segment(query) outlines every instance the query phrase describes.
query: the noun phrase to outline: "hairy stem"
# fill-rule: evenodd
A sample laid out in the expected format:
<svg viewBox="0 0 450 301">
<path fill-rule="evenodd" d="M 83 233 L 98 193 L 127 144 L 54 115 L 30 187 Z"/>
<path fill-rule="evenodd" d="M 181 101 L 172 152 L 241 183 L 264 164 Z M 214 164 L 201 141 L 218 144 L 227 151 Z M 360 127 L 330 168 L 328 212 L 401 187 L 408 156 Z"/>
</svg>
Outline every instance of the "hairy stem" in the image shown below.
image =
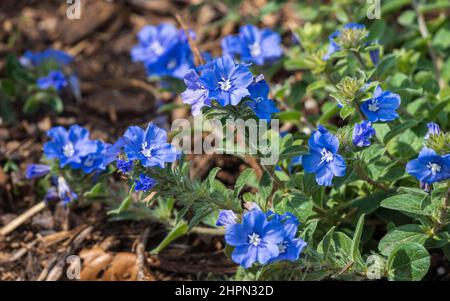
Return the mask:
<svg viewBox="0 0 450 301">
<path fill-rule="evenodd" d="M 427 27 L 425 19 L 422 13 L 419 8 L 418 2 L 417 0 L 413 0 L 412 5 L 417 15 L 420 34 L 425 41 L 428 49 L 428 52 L 431 58 L 434 69 L 435 74 L 437 79 L 438 79 L 440 88 L 444 88 L 445 83 L 441 76 L 441 72 L 442 63 L 439 59 L 431 44 L 430 38 L 430 34 Z"/>
</svg>

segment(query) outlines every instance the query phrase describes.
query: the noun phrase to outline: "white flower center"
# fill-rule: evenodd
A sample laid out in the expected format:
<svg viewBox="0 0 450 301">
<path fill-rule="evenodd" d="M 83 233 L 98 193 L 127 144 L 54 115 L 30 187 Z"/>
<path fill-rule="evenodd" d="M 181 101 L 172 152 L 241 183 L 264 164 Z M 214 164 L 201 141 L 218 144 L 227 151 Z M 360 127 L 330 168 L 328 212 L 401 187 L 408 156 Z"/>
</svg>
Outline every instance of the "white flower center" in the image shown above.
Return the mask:
<svg viewBox="0 0 450 301">
<path fill-rule="evenodd" d="M 85 160 L 84 165 L 87 167 L 92 167 L 94 163 L 94 159 L 93 161 L 92 157 L 89 157 Z"/>
<path fill-rule="evenodd" d="M 164 48 L 162 46 L 159 42 L 160 41 L 154 41 L 150 46 L 150 48 L 155 54 L 159 56 L 160 55 L 164 52 Z"/>
<path fill-rule="evenodd" d="M 286 252 L 287 249 L 286 242 L 284 242 L 278 245 L 279 252 L 280 254 Z"/>
<path fill-rule="evenodd" d="M 375 112 L 379 110 L 380 109 L 379 104 L 377 100 L 373 100 L 368 106 L 368 109 L 373 112 Z"/>
<path fill-rule="evenodd" d="M 173 59 L 169 61 L 167 65 L 167 68 L 170 70 L 175 68 L 177 64 L 177 61 L 174 59 Z"/>
<path fill-rule="evenodd" d="M 321 156 L 321 160 L 319 164 L 324 162 L 328 163 L 332 161 L 333 161 L 334 157 L 333 153 L 329 151 L 325 148 L 323 148 L 321 152 L 322 158 Z"/>
<path fill-rule="evenodd" d="M 256 104 L 257 103 L 261 103 L 263 100 L 263 98 L 261 97 L 259 97 L 255 99 Z"/>
<path fill-rule="evenodd" d="M 68 142 L 68 143 L 64 145 L 62 149 L 63 149 L 63 154 L 67 157 L 71 157 L 73 156 L 75 152 L 74 145 L 70 142 Z"/>
<path fill-rule="evenodd" d="M 439 172 L 441 171 L 441 166 L 439 164 L 435 163 L 428 162 L 427 166 L 431 171 L 433 175 L 434 175 Z"/>
<path fill-rule="evenodd" d="M 149 148 L 147 144 L 147 142 L 143 142 L 141 146 L 142 146 L 141 152 L 144 156 L 148 158 L 152 156 L 152 154 L 151 153 L 153 148 L 151 147 Z"/>
<path fill-rule="evenodd" d="M 260 44 L 257 42 L 252 43 L 254 44 L 249 45 L 249 48 L 251 56 L 256 57 L 260 55 L 261 55 L 262 51 L 261 50 Z"/>
<path fill-rule="evenodd" d="M 260 236 L 258 235 L 260 234 L 254 233 L 248 236 L 249 238 L 249 243 L 255 245 L 253 246 L 258 246 L 260 244 L 261 240 Z"/>
<path fill-rule="evenodd" d="M 228 91 L 231 87 L 231 81 L 228 79 L 226 79 L 222 78 L 222 81 L 219 81 L 219 85 L 221 90 L 226 91 Z"/>
</svg>

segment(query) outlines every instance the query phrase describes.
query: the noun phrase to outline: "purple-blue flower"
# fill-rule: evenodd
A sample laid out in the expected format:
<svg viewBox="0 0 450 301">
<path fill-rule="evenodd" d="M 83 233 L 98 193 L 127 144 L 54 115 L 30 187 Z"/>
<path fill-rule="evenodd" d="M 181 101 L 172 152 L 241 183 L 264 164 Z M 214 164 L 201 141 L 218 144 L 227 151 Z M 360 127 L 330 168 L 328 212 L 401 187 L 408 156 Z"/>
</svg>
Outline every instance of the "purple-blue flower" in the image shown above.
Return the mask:
<svg viewBox="0 0 450 301">
<path fill-rule="evenodd" d="M 200 78 L 209 93 L 209 98 L 217 100 L 222 106 L 230 105 L 237 105 L 244 97 L 249 96 L 250 93 L 248 89 L 249 85 L 253 82 L 253 78 L 252 74 L 248 68 L 241 64 L 235 64 L 230 56 L 224 56 L 219 58 L 207 64 L 211 67 L 203 69 Z"/>
<path fill-rule="evenodd" d="M 378 49 L 371 50 L 369 51 L 369 55 L 372 62 L 375 67 L 378 64 L 380 55 L 380 48 L 376 48 Z M 372 43 L 368 43 L 370 46 L 370 44 L 374 45 L 378 45 L 378 40 L 374 40 L 376 41 L 372 41 Z"/>
<path fill-rule="evenodd" d="M 117 168 L 123 173 L 127 173 L 131 171 L 133 167 L 133 160 L 123 160 L 119 159 L 118 161 L 117 159 Z"/>
<path fill-rule="evenodd" d="M 31 164 L 27 166 L 26 173 L 26 178 L 29 179 L 33 179 L 38 178 L 44 176 L 50 172 L 51 168 L 49 165 L 41 164 Z"/>
<path fill-rule="evenodd" d="M 450 154 L 442 156 L 438 155 L 435 151 L 429 148 L 424 147 L 419 154 L 418 158 L 413 160 L 409 161 L 406 166 L 406 171 L 410 174 L 417 178 L 421 183 L 430 184 L 448 179 L 450 178 Z"/>
<path fill-rule="evenodd" d="M 222 41 L 221 45 L 224 54 L 232 56 L 239 56 L 243 62 L 252 63 L 259 65 L 264 65 L 272 62 L 278 59 L 282 56 L 281 39 L 280 35 L 268 28 L 260 29 L 253 25 L 245 25 L 240 28 L 239 35 L 233 36 L 235 35 L 226 36 Z"/>
<path fill-rule="evenodd" d="M 59 50 L 52 49 L 48 49 L 41 52 L 36 52 L 34 53 L 30 51 L 26 51 L 20 59 L 21 64 L 26 67 L 33 67 L 38 66 L 48 61 L 52 61 L 56 62 L 59 66 L 67 65 L 75 59 L 73 57 L 63 51 Z"/>
<path fill-rule="evenodd" d="M 245 104 L 250 107 L 255 113 L 255 114 L 259 119 L 263 119 L 269 122 L 273 113 L 279 112 L 279 110 L 276 106 L 275 102 L 268 98 L 269 91 L 269 87 L 265 80 L 261 80 L 253 83 L 248 87 L 250 94 L 251 101 Z"/>
<path fill-rule="evenodd" d="M 45 196 L 44 199 L 45 202 L 49 202 L 57 200 L 59 198 L 58 193 L 56 187 L 52 186 L 49 188 L 48 188 Z"/>
<path fill-rule="evenodd" d="M 72 200 L 76 200 L 78 197 L 76 193 L 71 190 L 63 176 L 59 176 L 57 179 L 57 190 L 58 196 L 61 202 L 66 205 L 67 204 L 71 202 Z"/>
<path fill-rule="evenodd" d="M 107 150 L 110 145 L 104 143 L 100 141 L 95 141 L 96 146 L 96 150 L 95 151 L 88 154 L 82 158 L 81 167 L 84 173 L 88 174 L 94 171 L 102 171 L 106 169 L 106 165 L 109 163 L 104 161 L 106 157 L 105 154 Z"/>
<path fill-rule="evenodd" d="M 68 83 L 66 79 L 64 74 L 61 71 L 57 70 L 52 70 L 54 71 L 50 71 L 48 75 L 43 77 L 38 78 L 37 82 L 37 86 L 41 89 L 46 89 L 53 88 L 57 91 L 61 91 L 60 90 L 68 85 Z"/>
<path fill-rule="evenodd" d="M 428 130 L 427 135 L 426 133 L 425 139 L 427 139 L 431 136 L 429 135 L 437 135 L 441 133 L 441 131 L 439 125 L 433 122 L 431 122 L 427 124 Z"/>
<path fill-rule="evenodd" d="M 281 215 L 274 213 L 269 213 L 272 217 L 272 218 L 283 224 L 284 240 L 278 246 L 280 252 L 279 256 L 272 258 L 269 262 L 283 261 L 281 260 L 295 261 L 298 259 L 302 251 L 306 247 L 307 243 L 300 238 L 295 238 L 300 223 L 298 220 L 292 213 L 286 212 L 285 214 Z"/>
<path fill-rule="evenodd" d="M 155 184 L 156 186 L 156 181 L 153 179 L 143 174 L 142 173 L 139 177 L 139 179 L 135 180 L 135 190 L 138 191 L 147 191 L 151 189 Z"/>
<path fill-rule="evenodd" d="M 309 140 L 309 154 L 303 155 L 302 158 L 304 169 L 307 173 L 315 173 L 316 177 L 316 181 L 319 185 L 326 186 L 331 186 L 333 177 L 336 176 L 344 176 L 346 171 L 346 163 L 342 156 L 337 153 L 339 146 L 339 141 L 337 137 L 328 132 L 328 130 L 322 126 L 319 126 L 318 130 L 313 133 Z"/>
<path fill-rule="evenodd" d="M 348 23 L 343 27 L 342 31 L 337 30 L 329 36 L 329 40 L 330 46 L 329 44 L 328 50 L 326 54 L 323 58 L 323 60 L 328 60 L 332 54 L 336 52 L 341 51 L 342 47 L 337 40 L 341 37 L 343 31 L 350 30 L 365 30 L 365 26 L 361 24 L 353 23 Z"/>
<path fill-rule="evenodd" d="M 398 114 L 396 110 L 400 105 L 401 101 L 400 96 L 387 90 L 383 92 L 382 87 L 378 86 L 375 90 L 372 98 L 363 102 L 360 107 L 366 117 L 369 121 L 374 122 L 380 121 L 383 122 L 387 121 L 391 121 L 398 118 Z"/>
<path fill-rule="evenodd" d="M 370 138 L 374 136 L 375 134 L 375 129 L 372 127 L 371 122 L 365 120 L 360 123 L 354 125 L 354 128 L 352 137 L 352 141 L 354 145 L 360 147 L 369 146 L 371 143 Z"/>
<path fill-rule="evenodd" d="M 216 226 L 227 226 L 235 224 L 237 221 L 237 217 L 235 213 L 231 210 L 221 210 L 219 213 L 218 218 L 216 222 Z"/>
<path fill-rule="evenodd" d="M 211 102 L 209 98 L 209 91 L 206 87 L 205 88 L 206 84 L 202 82 L 199 76 L 195 70 L 191 69 L 185 74 L 184 79 L 187 88 L 181 95 L 183 102 L 187 104 L 191 105 L 191 112 L 193 116 L 200 114 L 201 110 L 204 106 L 210 106 Z"/>
<path fill-rule="evenodd" d="M 191 105 L 193 116 L 198 115 L 201 111 L 202 107 L 211 105 L 211 100 L 216 100 L 221 106 L 232 105 L 236 105 L 245 97 L 250 96 L 249 87 L 253 81 L 253 77 L 249 69 L 245 66 L 241 64 L 235 64 L 230 56 L 222 56 L 196 68 L 197 70 L 191 70 L 186 73 L 184 79 L 187 89 L 181 94 L 183 102 Z"/>
<path fill-rule="evenodd" d="M 89 134 L 88 130 L 78 125 L 72 125 L 68 131 L 64 128 L 59 126 L 51 129 L 47 132 L 47 136 L 52 140 L 44 144 L 43 150 L 46 157 L 52 159 L 58 159 L 61 167 L 64 167 L 69 164 L 77 168 L 82 163 L 82 158 L 90 153 L 95 152 L 97 148 L 97 146 L 95 142 L 89 139 Z"/>
<path fill-rule="evenodd" d="M 147 70 L 148 76 L 168 76 L 181 79 L 189 69 L 193 67 L 193 62 L 192 55 L 187 38 L 183 31 L 177 29 L 173 24 L 160 24 L 156 26 L 147 25 L 143 27 L 138 34 L 138 44 L 131 49 L 131 56 L 133 61 L 143 62 Z"/>
<path fill-rule="evenodd" d="M 167 136 L 166 131 L 158 127 L 152 123 L 150 123 L 145 131 L 141 128 L 137 126 L 133 126 L 129 127 L 124 135 L 128 142 L 124 147 L 124 151 L 129 160 L 139 160 L 143 166 L 148 167 L 159 166 L 163 169 L 166 162 L 174 162 L 178 157 L 178 153 L 175 147 L 169 143 L 167 143 Z"/>
<path fill-rule="evenodd" d="M 231 256 L 232 260 L 245 268 L 249 268 L 256 262 L 263 264 L 268 263 L 270 259 L 279 256 L 280 252 L 278 246 L 284 239 L 284 233 L 282 224 L 275 219 L 268 220 L 265 213 L 259 210 L 255 209 L 244 214 L 242 224 L 234 224 L 226 227 L 225 240 L 227 244 L 235 247 Z"/>
</svg>

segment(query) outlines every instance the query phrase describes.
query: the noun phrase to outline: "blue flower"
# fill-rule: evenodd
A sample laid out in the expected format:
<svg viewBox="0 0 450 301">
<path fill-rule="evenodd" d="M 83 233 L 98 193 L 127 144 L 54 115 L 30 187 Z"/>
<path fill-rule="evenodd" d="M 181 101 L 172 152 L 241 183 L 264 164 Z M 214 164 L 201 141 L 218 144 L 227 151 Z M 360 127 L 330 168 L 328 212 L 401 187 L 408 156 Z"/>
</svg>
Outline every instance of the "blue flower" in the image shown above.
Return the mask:
<svg viewBox="0 0 450 301">
<path fill-rule="evenodd" d="M 245 268 L 249 268 L 256 262 L 263 264 L 268 263 L 270 259 L 277 257 L 280 253 L 278 246 L 284 239 L 284 232 L 281 223 L 275 219 L 267 220 L 265 213 L 259 210 L 253 210 L 244 214 L 242 224 L 234 224 L 226 227 L 225 240 L 227 244 L 235 247 L 231 257 L 233 261 Z"/>
<path fill-rule="evenodd" d="M 227 226 L 235 224 L 237 220 L 237 217 L 235 213 L 231 210 L 221 210 L 219 213 L 218 218 L 216 222 L 216 226 Z"/>
<path fill-rule="evenodd" d="M 191 105 L 191 110 L 193 117 L 199 114 L 204 106 L 210 106 L 209 91 L 205 87 L 206 84 L 202 82 L 199 76 L 195 71 L 196 70 L 191 69 L 186 73 L 184 77 L 184 81 L 187 87 L 187 88 L 181 95 L 183 102 L 187 104 Z"/>
<path fill-rule="evenodd" d="M 216 59 L 208 64 L 209 68 L 205 68 L 202 72 L 200 79 L 204 83 L 204 87 L 209 91 L 209 98 L 217 100 L 222 106 L 230 105 L 237 105 L 242 99 L 250 94 L 248 87 L 253 81 L 253 77 L 252 74 L 248 68 L 241 64 L 235 64 L 230 56 L 225 56 Z"/>
<path fill-rule="evenodd" d="M 238 36 L 228 36 L 223 39 L 221 44 L 224 54 L 232 56 L 238 55 L 243 62 L 254 63 L 258 65 L 264 65 L 273 62 L 282 56 L 281 39 L 280 35 L 270 29 L 266 28 L 259 30 L 255 25 L 245 25 L 240 28 Z"/>
<path fill-rule="evenodd" d="M 371 50 L 369 51 L 369 55 L 372 62 L 375 67 L 378 64 L 380 55 L 380 48 L 375 48 L 377 49 Z M 369 42 L 368 41 L 367 45 L 373 45 L 371 46 L 377 45 L 379 44 L 378 40 L 373 40 L 375 41 Z"/>
<path fill-rule="evenodd" d="M 117 159 L 117 168 L 123 173 L 127 173 L 131 171 L 133 167 L 133 160 L 123 160 L 119 159 L 118 161 Z"/>
<path fill-rule="evenodd" d="M 407 172 L 415 177 L 423 183 L 428 184 L 445 180 L 450 178 L 450 154 L 440 156 L 433 150 L 429 148 L 424 147 L 419 154 L 418 158 L 410 161 L 407 163 L 406 168 Z"/>
<path fill-rule="evenodd" d="M 270 262 L 283 261 L 281 260 L 295 261 L 299 258 L 302 251 L 306 246 L 306 242 L 299 238 L 295 238 L 300 223 L 298 220 L 292 213 L 286 212 L 285 214 L 281 215 L 275 213 L 272 218 L 283 224 L 284 240 L 278 246 L 280 255 L 271 259 Z"/>
<path fill-rule="evenodd" d="M 105 155 L 107 148 L 111 146 L 100 141 L 94 141 L 96 145 L 97 146 L 95 151 L 88 154 L 82 158 L 81 167 L 84 173 L 88 174 L 94 171 L 101 171 L 106 169 L 106 165 L 109 163 L 104 161 L 106 157 Z"/>
<path fill-rule="evenodd" d="M 57 91 L 61 91 L 60 90 L 68 85 L 68 83 L 64 75 L 61 71 L 55 70 L 49 72 L 48 76 L 38 78 L 37 82 L 37 86 L 41 89 L 46 89 L 53 88 Z"/>
<path fill-rule="evenodd" d="M 156 181 L 153 179 L 143 174 L 142 173 L 139 177 L 139 179 L 135 180 L 135 190 L 138 191 L 147 191 L 151 189 L 156 185 Z"/>
<path fill-rule="evenodd" d="M 371 144 L 370 138 L 374 136 L 375 134 L 375 129 L 372 127 L 371 122 L 365 120 L 358 124 L 355 124 L 353 132 L 352 139 L 354 145 L 359 147 L 368 146 Z"/>
<path fill-rule="evenodd" d="M 57 190 L 58 196 L 61 202 L 65 205 L 78 198 L 77 194 L 72 191 L 68 185 L 64 177 L 60 176 L 57 179 Z"/>
<path fill-rule="evenodd" d="M 163 76 L 169 76 L 181 79 L 189 69 L 193 67 L 193 60 L 187 38 L 183 31 L 178 30 L 171 24 L 161 24 L 156 26 L 152 26 L 148 25 L 143 27 L 138 34 L 138 44 L 132 48 L 131 52 L 132 60 L 135 61 L 143 62 L 146 67 L 148 75 Z"/>
<path fill-rule="evenodd" d="M 40 65 L 48 61 L 54 61 L 60 66 L 68 65 L 70 63 L 75 59 L 68 54 L 63 51 L 51 49 L 48 49 L 41 52 L 36 52 L 34 53 L 30 51 L 26 51 L 24 55 L 20 59 L 21 65 L 28 67 L 35 67 Z"/>
<path fill-rule="evenodd" d="M 361 24 L 353 23 L 349 23 L 344 26 L 342 31 L 337 30 L 329 36 L 329 42 L 330 44 L 328 50 L 326 54 L 323 58 L 323 60 L 328 60 L 333 53 L 337 52 L 342 50 L 342 46 L 340 45 L 338 41 L 341 36 L 342 36 L 343 32 L 350 30 L 363 31 L 365 30 L 365 26 Z M 356 43 L 360 41 L 354 41 Z"/>
<path fill-rule="evenodd" d="M 265 80 L 259 80 L 261 81 L 253 82 L 248 88 L 250 95 L 251 101 L 245 104 L 250 107 L 255 113 L 255 114 L 259 119 L 263 119 L 270 123 L 272 113 L 280 112 L 276 106 L 275 102 L 269 99 L 268 98 L 269 91 L 269 87 Z"/>
<path fill-rule="evenodd" d="M 59 198 L 58 193 L 56 187 L 52 186 L 49 189 L 48 187 L 46 194 L 44 198 L 44 202 L 49 202 L 57 200 Z"/>
<path fill-rule="evenodd" d="M 60 161 L 60 166 L 63 167 L 69 164 L 76 166 L 81 164 L 82 158 L 92 152 L 96 151 L 97 146 L 94 141 L 88 140 L 89 133 L 86 129 L 81 127 L 78 125 L 72 125 L 69 129 L 69 131 L 62 127 L 55 127 L 49 130 L 47 134 L 52 140 L 44 144 L 44 153 L 49 159 L 55 158 Z"/>
<path fill-rule="evenodd" d="M 323 58 L 325 61 L 329 59 L 332 54 L 341 50 L 341 48 L 335 41 L 336 38 L 340 35 L 340 31 L 336 31 L 330 35 L 329 38 L 329 42 L 330 44 L 327 52 Z"/>
<path fill-rule="evenodd" d="M 145 131 L 141 128 L 136 126 L 132 126 L 128 128 L 124 136 L 129 141 L 124 147 L 124 151 L 129 160 L 139 160 L 143 166 L 148 167 L 159 166 L 163 169 L 166 162 L 173 162 L 178 158 L 178 153 L 174 146 L 167 142 L 167 135 L 165 131 L 152 123 L 150 123 Z"/>
<path fill-rule="evenodd" d="M 429 135 L 437 135 L 441 133 L 441 131 L 439 125 L 433 122 L 431 122 L 427 124 L 428 130 L 427 135 L 426 133 L 425 139 L 427 139 L 431 136 Z"/>
<path fill-rule="evenodd" d="M 342 156 L 337 153 L 339 146 L 339 141 L 337 137 L 328 132 L 328 130 L 321 126 L 319 126 L 318 130 L 313 133 L 309 140 L 309 147 L 310 153 L 302 156 L 302 161 L 304 169 L 307 173 L 316 173 L 316 181 L 319 185 L 326 186 L 331 186 L 333 177 L 336 176 L 344 176 L 346 171 L 346 163 Z"/>
<path fill-rule="evenodd" d="M 366 101 L 361 104 L 361 109 L 369 121 L 374 122 L 379 121 L 383 122 L 387 121 L 391 121 L 398 118 L 398 114 L 396 110 L 400 105 L 401 100 L 399 95 L 391 92 L 387 90 L 383 91 L 379 85 L 375 90 L 372 98 Z"/>
<path fill-rule="evenodd" d="M 27 166 L 26 173 L 26 178 L 29 179 L 33 179 L 38 178 L 44 176 L 49 173 L 51 169 L 49 165 L 39 164 L 31 164 Z"/>
</svg>

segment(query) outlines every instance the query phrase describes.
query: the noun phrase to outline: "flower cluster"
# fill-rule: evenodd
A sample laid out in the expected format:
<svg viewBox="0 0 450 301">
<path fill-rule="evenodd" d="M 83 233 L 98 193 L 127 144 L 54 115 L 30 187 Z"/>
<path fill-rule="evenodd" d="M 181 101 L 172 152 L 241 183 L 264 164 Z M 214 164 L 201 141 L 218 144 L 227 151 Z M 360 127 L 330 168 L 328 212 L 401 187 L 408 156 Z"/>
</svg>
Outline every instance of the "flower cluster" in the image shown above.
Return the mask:
<svg viewBox="0 0 450 301">
<path fill-rule="evenodd" d="M 114 146 L 119 153 L 123 149 L 123 153 L 117 163 L 117 167 L 124 173 L 130 173 L 133 169 L 134 162 L 138 162 L 144 167 L 148 168 L 157 167 L 164 168 L 166 163 L 170 163 L 174 162 L 179 158 L 180 154 L 172 144 L 168 143 L 167 135 L 166 131 L 158 127 L 154 123 L 149 123 L 145 131 L 141 128 L 137 126 L 130 126 L 125 133 L 123 137 L 119 139 Z M 156 183 L 156 181 L 144 174 L 140 174 L 135 181 L 135 190 L 140 191 L 149 191 Z"/>
<path fill-rule="evenodd" d="M 70 86 L 75 96 L 79 96 L 79 85 L 77 76 L 70 71 L 65 67 L 73 62 L 74 58 L 63 51 L 52 49 L 48 49 L 41 52 L 36 52 L 26 51 L 24 55 L 20 59 L 21 64 L 28 68 L 40 69 L 38 71 L 39 77 L 36 82 L 37 86 L 42 90 L 53 89 L 57 92 L 61 91 L 64 88 Z"/>
<path fill-rule="evenodd" d="M 227 244 L 234 247 L 231 257 L 233 261 L 245 268 L 250 268 L 254 263 L 265 264 L 283 260 L 296 261 L 299 257 L 306 244 L 301 238 L 295 238 L 299 224 L 298 219 L 290 213 L 285 213 L 283 216 L 272 212 L 265 213 L 259 208 L 256 205 L 254 209 L 243 214 L 242 219 L 242 223 L 237 223 L 237 217 L 233 212 L 228 210 L 220 213 L 217 224 L 226 226 L 225 240 Z"/>
<path fill-rule="evenodd" d="M 108 164 L 115 160 L 114 154 L 110 154 L 111 145 L 98 140 L 93 140 L 89 139 L 89 131 L 86 129 L 78 125 L 73 125 L 67 130 L 63 127 L 54 127 L 47 132 L 47 136 L 51 138 L 51 141 L 45 143 L 43 147 L 45 156 L 49 159 L 57 159 L 61 168 L 68 166 L 72 169 L 82 169 L 84 173 L 88 174 L 94 172 L 100 172 L 105 170 Z"/>
<path fill-rule="evenodd" d="M 222 41 L 221 45 L 224 54 L 232 56 L 239 56 L 242 61 L 248 63 L 254 63 L 257 65 L 266 65 L 273 62 L 282 56 L 281 39 L 280 35 L 270 29 L 266 28 L 259 30 L 255 25 L 245 25 L 240 28 L 238 35 L 230 35 L 225 37 Z"/>
<path fill-rule="evenodd" d="M 223 56 L 197 68 L 200 72 L 200 75 L 193 69 L 188 72 L 184 79 L 187 88 L 181 95 L 184 103 L 191 105 L 193 116 L 198 115 L 204 106 L 211 106 L 212 99 L 216 101 L 223 107 L 228 105 L 237 106 L 245 97 L 249 100 L 246 104 L 254 111 L 258 118 L 270 120 L 271 114 L 278 111 L 273 101 L 268 98 L 269 87 L 265 81 L 259 76 L 254 78 L 248 67 L 242 64 L 236 64 L 230 56 Z"/>
<path fill-rule="evenodd" d="M 167 77 L 182 79 L 188 70 L 193 67 L 193 57 L 189 46 L 188 39 L 183 31 L 177 29 L 173 24 L 160 24 L 156 26 L 146 25 L 139 32 L 137 36 L 138 40 L 138 44 L 133 47 L 131 51 L 132 60 L 136 62 L 142 62 L 146 68 L 148 76 Z"/>
<path fill-rule="evenodd" d="M 440 155 L 434 150 L 428 147 L 424 147 L 419 154 L 418 158 L 408 162 L 406 166 L 407 172 L 415 177 L 423 184 L 431 184 L 445 180 L 450 179 L 450 154 Z M 441 133 L 439 126 L 435 123 L 428 123 L 428 131 L 425 137 L 426 141 L 430 139 L 434 136 L 439 136 Z"/>
</svg>

